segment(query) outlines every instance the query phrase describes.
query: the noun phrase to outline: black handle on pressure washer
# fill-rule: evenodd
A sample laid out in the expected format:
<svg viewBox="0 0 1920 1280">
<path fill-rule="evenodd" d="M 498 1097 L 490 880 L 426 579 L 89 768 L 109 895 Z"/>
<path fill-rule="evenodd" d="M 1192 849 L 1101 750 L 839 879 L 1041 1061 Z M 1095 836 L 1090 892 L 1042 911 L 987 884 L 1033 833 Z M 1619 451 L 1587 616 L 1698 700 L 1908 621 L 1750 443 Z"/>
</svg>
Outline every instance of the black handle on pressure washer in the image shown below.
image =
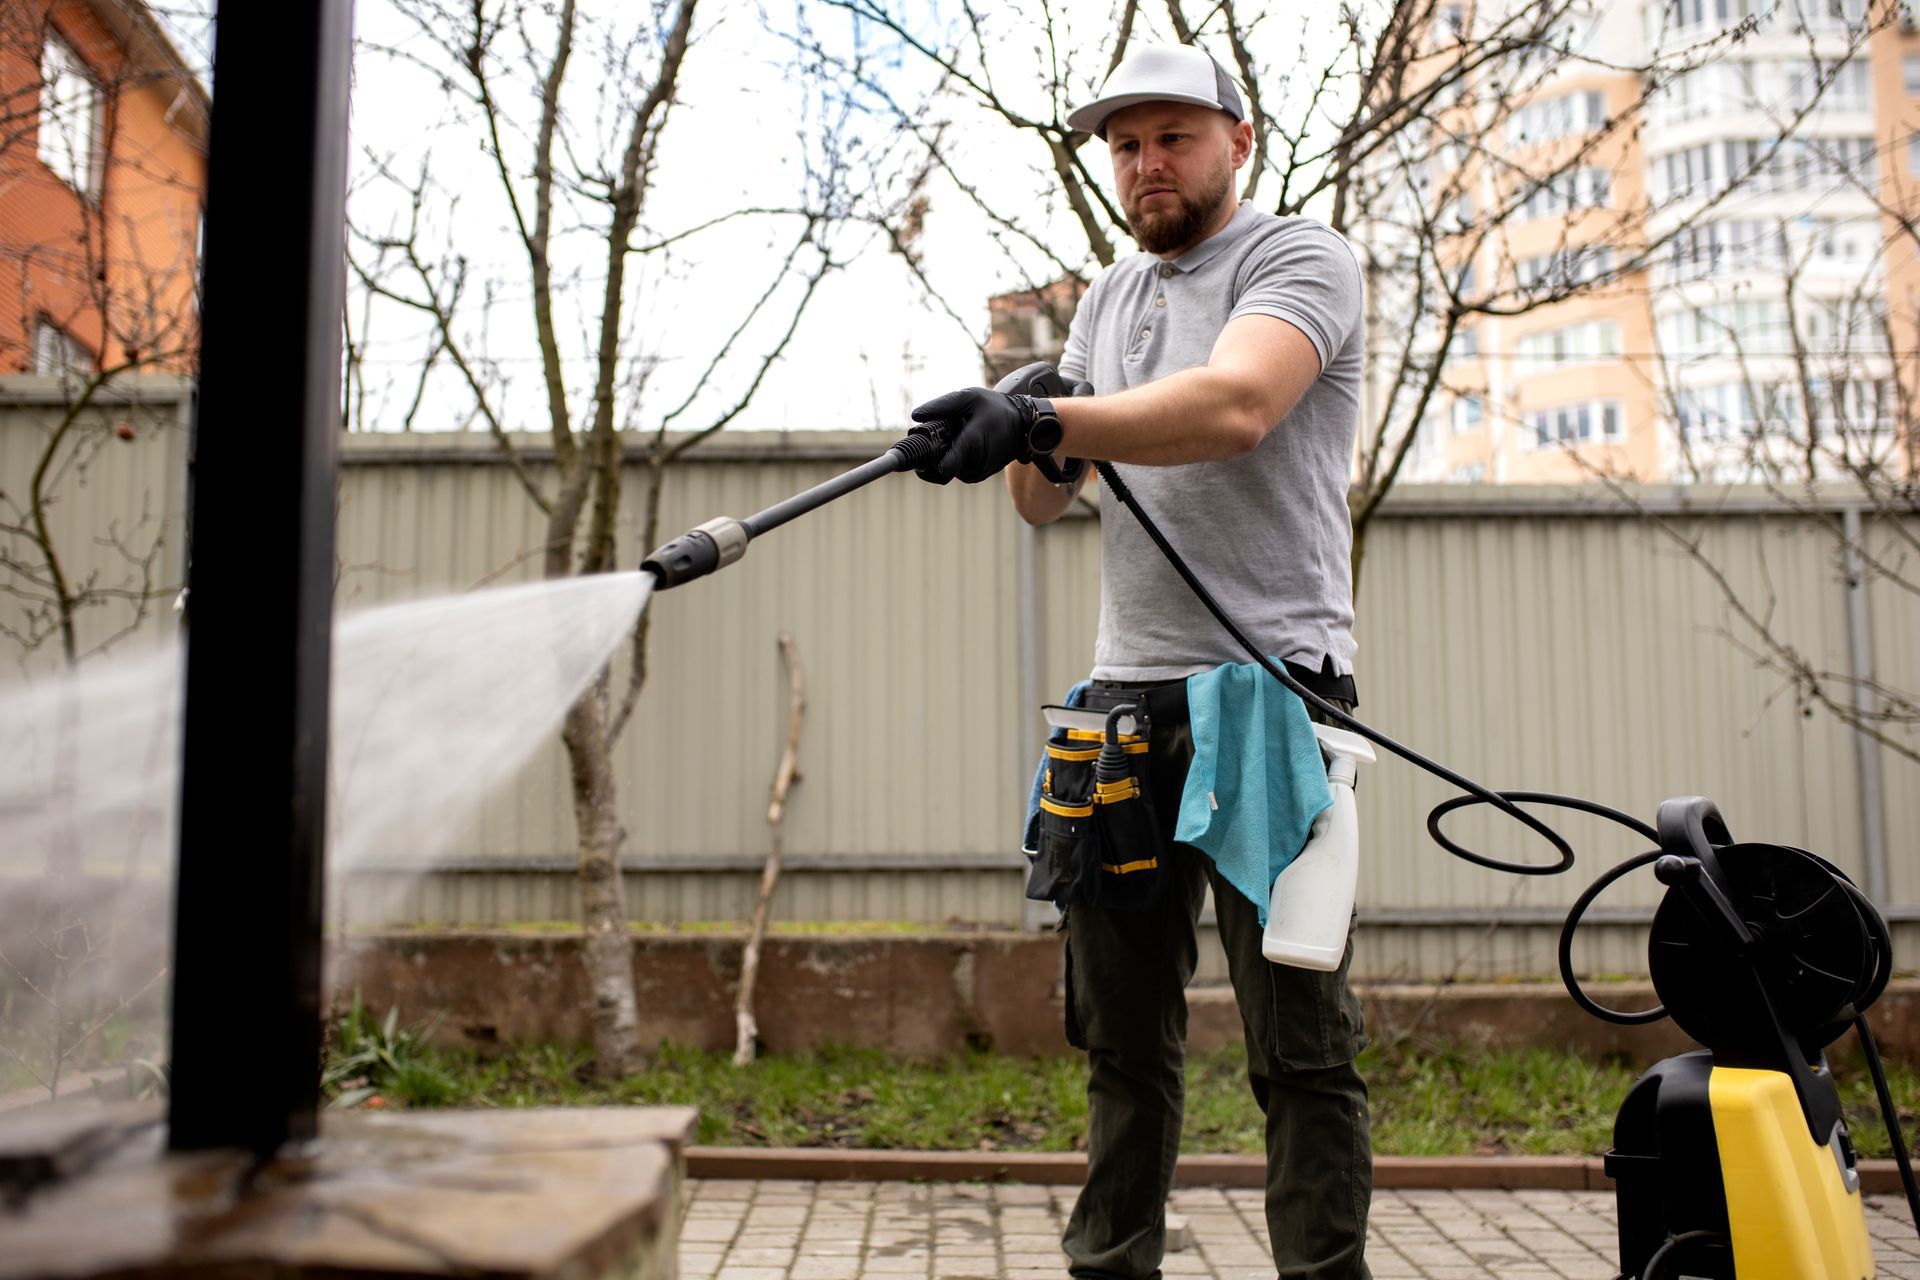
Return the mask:
<svg viewBox="0 0 1920 1280">
<path fill-rule="evenodd" d="M 928 427 L 918 427 L 877 458 L 741 520 L 718 516 L 655 549 L 642 561 L 642 569 L 656 577 L 655 590 L 663 590 L 702 577 L 743 557 L 748 541 L 882 477 L 896 472 L 917 470 L 937 458 L 944 447 L 944 427 L 934 423 Z"/>
<path fill-rule="evenodd" d="M 1710 928 L 1721 934 L 1722 941 L 1737 951 L 1746 951 L 1755 943 L 1752 932 L 1733 905 L 1726 876 L 1715 849 L 1732 843 L 1730 832 L 1715 803 L 1703 797 L 1683 797 L 1662 801 L 1657 813 L 1656 823 L 1662 854 L 1654 863 L 1655 877 L 1687 898 Z"/>
</svg>

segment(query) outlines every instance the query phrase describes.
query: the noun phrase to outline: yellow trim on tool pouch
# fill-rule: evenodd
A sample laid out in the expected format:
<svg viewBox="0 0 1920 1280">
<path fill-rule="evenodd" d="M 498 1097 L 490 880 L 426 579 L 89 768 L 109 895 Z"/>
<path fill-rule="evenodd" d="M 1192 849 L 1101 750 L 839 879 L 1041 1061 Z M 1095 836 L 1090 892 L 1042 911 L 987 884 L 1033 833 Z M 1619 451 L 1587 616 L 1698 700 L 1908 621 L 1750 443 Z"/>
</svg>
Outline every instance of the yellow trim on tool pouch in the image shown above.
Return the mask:
<svg viewBox="0 0 1920 1280">
<path fill-rule="evenodd" d="M 1727 1204 L 1736 1273 L 1743 1280 L 1855 1280 L 1876 1275 L 1861 1195 L 1848 1190 L 1832 1148 L 1814 1142 L 1790 1079 L 1784 1072 L 1715 1066 L 1709 1077 L 1709 1098 Z"/>
<path fill-rule="evenodd" d="M 1151 870 L 1157 868 L 1158 862 L 1156 857 L 1119 864 L 1101 864 L 1101 870 L 1111 873 L 1123 875 L 1139 871 Z"/>
<path fill-rule="evenodd" d="M 1137 797 L 1139 793 L 1138 781 L 1130 777 L 1114 783 L 1096 783 L 1094 798 L 1095 802 L 1104 804 L 1123 802 Z"/>
<path fill-rule="evenodd" d="M 1105 739 L 1104 731 L 1076 729 L 1069 728 L 1064 731 L 1070 740 L 1103 743 Z M 1144 743 L 1142 735 L 1132 734 L 1123 734 L 1118 739 L 1124 744 Z"/>
<path fill-rule="evenodd" d="M 1040 800 L 1042 809 L 1060 816 L 1072 818 L 1083 818 L 1092 816 L 1093 809 L 1091 804 L 1084 806 L 1068 806 L 1059 804 L 1044 796 Z"/>
<path fill-rule="evenodd" d="M 1099 754 L 1099 748 L 1069 749 L 1050 743 L 1047 746 L 1047 753 L 1053 759 L 1071 761 L 1087 761 L 1096 759 Z M 1149 747 L 1145 742 L 1135 741 L 1123 746 L 1123 752 L 1130 755 L 1145 754 Z"/>
</svg>

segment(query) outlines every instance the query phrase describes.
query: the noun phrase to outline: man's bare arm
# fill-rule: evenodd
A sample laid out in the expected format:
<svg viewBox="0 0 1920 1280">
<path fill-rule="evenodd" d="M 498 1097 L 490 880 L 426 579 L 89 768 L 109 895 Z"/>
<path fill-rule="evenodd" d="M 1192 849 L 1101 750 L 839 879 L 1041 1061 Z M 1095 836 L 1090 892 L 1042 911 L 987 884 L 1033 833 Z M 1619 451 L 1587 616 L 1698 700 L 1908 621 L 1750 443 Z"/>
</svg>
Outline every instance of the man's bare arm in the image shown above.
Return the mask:
<svg viewBox="0 0 1920 1280">
<path fill-rule="evenodd" d="M 1175 373 L 1144 385 L 1112 394 L 1053 401 L 1064 428 L 1058 455 L 1145 465 L 1172 465 L 1232 457 L 1252 450 L 1286 414 L 1321 371 L 1318 353 L 1311 340 L 1295 325 L 1272 316 L 1244 315 L 1225 325 L 1205 365 Z M 1027 466 L 1008 468 L 1017 507 L 1028 484 L 1062 493 Z M 1060 512 L 1072 501 L 1069 493 L 1060 503 Z"/>
<path fill-rule="evenodd" d="M 1046 479 L 1037 468 L 1025 463 L 1015 463 L 1005 469 L 1009 493 L 1018 514 L 1031 525 L 1039 525 L 1049 523 L 1061 517 L 1071 506 L 1075 497 L 1093 474 L 1091 467 L 1086 468 L 1072 485 L 1058 485 Z"/>
</svg>

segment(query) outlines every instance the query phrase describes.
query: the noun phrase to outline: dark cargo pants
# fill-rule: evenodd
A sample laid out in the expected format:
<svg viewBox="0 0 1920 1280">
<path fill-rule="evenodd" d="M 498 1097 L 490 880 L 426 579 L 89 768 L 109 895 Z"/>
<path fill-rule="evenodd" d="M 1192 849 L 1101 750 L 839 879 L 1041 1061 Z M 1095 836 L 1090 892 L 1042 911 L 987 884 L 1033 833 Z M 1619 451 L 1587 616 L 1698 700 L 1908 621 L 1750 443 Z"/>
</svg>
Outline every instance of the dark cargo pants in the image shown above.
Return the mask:
<svg viewBox="0 0 1920 1280">
<path fill-rule="evenodd" d="M 1136 913 L 1073 904 L 1066 913 L 1068 1038 L 1088 1053 L 1090 1120 L 1088 1176 L 1063 1238 L 1072 1276 L 1143 1280 L 1159 1277 L 1165 1242 L 1165 1213 L 1183 1121 L 1187 1007 L 1184 991 L 1198 964 L 1197 926 L 1207 886 L 1211 883 L 1218 926 L 1243 1024 L 1252 1092 L 1265 1116 L 1267 1223 L 1279 1280 L 1367 1280 L 1364 1250 L 1372 1171 L 1367 1091 L 1353 1061 L 1365 1041 L 1360 1007 L 1347 980 L 1353 943 L 1336 973 L 1319 973 L 1266 962 L 1255 907 L 1218 876 L 1209 857 L 1170 839 L 1193 742 L 1186 724 L 1153 724 L 1149 788 L 1170 849 L 1170 881 L 1156 907 Z M 1087 705 L 1104 710 L 1099 686 Z"/>
</svg>

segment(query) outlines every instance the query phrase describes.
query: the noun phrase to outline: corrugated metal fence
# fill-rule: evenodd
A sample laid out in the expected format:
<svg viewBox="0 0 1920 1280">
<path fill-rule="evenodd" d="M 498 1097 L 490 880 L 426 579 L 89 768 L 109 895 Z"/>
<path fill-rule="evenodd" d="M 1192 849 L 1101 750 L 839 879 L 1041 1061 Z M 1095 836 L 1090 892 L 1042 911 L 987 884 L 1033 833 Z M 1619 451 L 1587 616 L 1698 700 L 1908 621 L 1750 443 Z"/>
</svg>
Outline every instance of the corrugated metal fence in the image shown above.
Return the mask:
<svg viewBox="0 0 1920 1280">
<path fill-rule="evenodd" d="M 883 481 L 755 543 L 743 563 L 653 605 L 652 680 L 618 752 L 634 919 L 661 923 L 744 919 L 767 842 L 764 795 L 785 734 L 786 694 L 774 636 L 791 631 L 807 670 L 810 698 L 798 786 L 788 813 L 779 919 L 1029 925 L 1015 843 L 1040 725 L 1030 698 L 1053 699 L 1085 671 L 1097 609 L 1097 520 L 1082 515 L 1029 534 L 1009 513 L 998 485 L 936 489 L 903 479 Z M 1651 519 L 1599 490 L 1404 489 L 1370 535 L 1359 609 L 1363 713 L 1380 728 L 1495 786 L 1575 792 L 1649 817 L 1664 796 L 1702 793 L 1719 799 L 1736 835 L 1811 847 L 1867 883 L 1872 864 L 1857 736 L 1823 713 L 1804 715 L 1781 677 L 1763 669 L 1721 591 L 1684 548 L 1696 544 L 1735 590 L 1826 670 L 1850 669 L 1849 599 L 1832 533 L 1753 491 L 1640 492 Z M 1425 813 L 1446 788 L 1393 761 L 1362 775 L 1361 969 L 1375 977 L 1484 976 L 1549 972 L 1561 914 L 1594 873 L 1638 849 L 1632 836 L 1576 816 L 1564 822 L 1583 859 L 1572 875 L 1545 879 L 1501 876 L 1446 857 L 1425 836 Z M 387 436 L 346 439 L 340 510 L 341 609 L 534 577 L 541 519 L 484 437 Z M 550 921 L 572 917 L 571 824 L 564 760 L 555 745 L 457 834 L 454 855 L 423 863 L 397 847 L 348 885 L 342 906 L 349 923 Z M 668 479 L 661 538 L 720 513 L 745 515 L 880 452 L 887 436 L 804 433 L 719 437 L 686 456 Z M 1875 747 L 1887 903 L 1907 934 L 1920 916 L 1920 875 L 1906 837 L 1920 818 L 1915 766 Z M 1874 676 L 1892 688 L 1920 690 L 1920 600 L 1862 579 L 1853 598 Z M 1628 882 L 1598 906 L 1580 961 L 1593 972 L 1640 973 L 1653 884 Z M 73 492 L 61 515 L 78 534 L 125 507 L 127 492 L 98 485 Z M 1457 830 L 1505 856 L 1546 856 L 1515 831 L 1467 814 Z M 29 410 L 0 410 L 0 486 L 13 492 Z M 637 559 L 640 468 L 627 476 L 629 561 Z M 181 451 L 148 450 L 157 495 Z M 540 474 L 540 441 L 526 440 L 526 457 Z M 1888 536 L 1866 519 L 1869 544 Z"/>
</svg>

